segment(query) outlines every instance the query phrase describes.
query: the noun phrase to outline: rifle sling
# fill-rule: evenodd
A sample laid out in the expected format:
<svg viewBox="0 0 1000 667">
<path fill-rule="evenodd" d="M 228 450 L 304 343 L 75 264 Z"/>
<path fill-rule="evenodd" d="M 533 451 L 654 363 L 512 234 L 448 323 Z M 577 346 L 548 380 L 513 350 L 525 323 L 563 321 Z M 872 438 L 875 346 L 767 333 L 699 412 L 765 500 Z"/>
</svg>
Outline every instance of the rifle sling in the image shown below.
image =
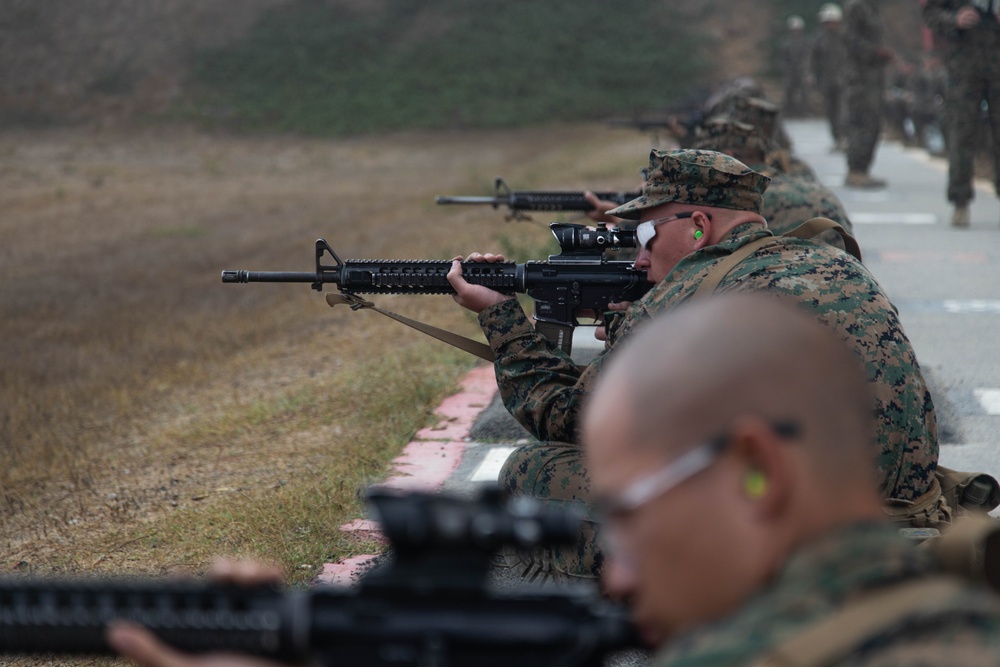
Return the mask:
<svg viewBox="0 0 1000 667">
<path fill-rule="evenodd" d="M 754 241 L 742 246 L 712 266 L 708 273 L 697 288 L 691 298 L 692 301 L 701 297 L 713 294 L 726 275 L 740 263 L 759 249 L 776 242 L 776 237 L 768 236 Z"/>
<path fill-rule="evenodd" d="M 865 643 L 892 629 L 907 619 L 913 617 L 930 618 L 937 614 L 954 608 L 954 596 L 962 590 L 961 578 L 943 575 L 924 580 L 900 584 L 853 600 L 831 615 L 807 626 L 766 655 L 753 662 L 751 667 L 818 667 L 842 662 L 847 655 L 863 647 Z"/>
<path fill-rule="evenodd" d="M 832 230 L 841 236 L 845 244 L 846 251 L 856 258 L 859 262 L 862 261 L 862 254 L 857 240 L 838 223 L 828 218 L 822 217 L 814 217 L 781 235 L 785 237 L 805 239 L 811 239 L 828 230 Z"/>
<path fill-rule="evenodd" d="M 494 358 L 493 352 L 489 346 L 458 334 L 379 308 L 373 302 L 362 299 L 355 293 L 327 293 L 326 300 L 331 307 L 338 305 L 349 305 L 352 310 L 371 309 L 415 329 L 488 361 L 493 362 Z"/>
</svg>

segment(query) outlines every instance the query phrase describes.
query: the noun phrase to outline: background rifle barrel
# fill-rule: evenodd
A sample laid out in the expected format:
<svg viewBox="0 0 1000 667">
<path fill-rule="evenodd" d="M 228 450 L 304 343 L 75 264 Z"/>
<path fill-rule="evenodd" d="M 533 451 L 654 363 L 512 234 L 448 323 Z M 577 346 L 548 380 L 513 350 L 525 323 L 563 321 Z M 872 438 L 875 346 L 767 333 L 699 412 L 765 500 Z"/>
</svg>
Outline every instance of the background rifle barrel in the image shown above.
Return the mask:
<svg viewBox="0 0 1000 667">
<path fill-rule="evenodd" d="M 485 196 L 436 196 L 435 201 L 438 205 L 457 204 L 472 204 L 476 205 L 481 204 L 493 205 L 495 207 L 501 203 L 498 198 Z"/>
<path fill-rule="evenodd" d="M 226 270 L 222 272 L 222 283 L 274 282 L 294 282 L 311 283 L 316 281 L 316 272 L 297 272 L 230 270 Z"/>
<path fill-rule="evenodd" d="M 589 211 L 594 208 L 584 197 L 583 191 L 526 191 L 512 191 L 508 194 L 500 194 L 494 197 L 458 196 L 453 197 L 441 196 L 436 197 L 436 204 L 489 204 L 495 208 L 504 205 L 513 210 L 538 211 Z M 620 205 L 640 196 L 640 191 L 628 192 L 607 191 L 594 193 L 598 199 L 613 202 Z"/>
</svg>

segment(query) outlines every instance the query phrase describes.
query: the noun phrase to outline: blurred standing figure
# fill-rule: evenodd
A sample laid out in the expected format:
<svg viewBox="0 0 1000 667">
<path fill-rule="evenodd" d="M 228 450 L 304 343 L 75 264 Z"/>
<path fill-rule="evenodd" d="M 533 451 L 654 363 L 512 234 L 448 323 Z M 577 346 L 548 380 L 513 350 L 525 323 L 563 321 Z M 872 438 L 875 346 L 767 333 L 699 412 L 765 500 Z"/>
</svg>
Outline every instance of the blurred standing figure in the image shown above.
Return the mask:
<svg viewBox="0 0 1000 667">
<path fill-rule="evenodd" d="M 1000 0 L 927 0 L 923 12 L 925 23 L 948 43 L 947 57 L 948 89 L 947 95 L 949 172 L 947 198 L 955 207 L 951 223 L 955 227 L 969 227 L 969 203 L 973 198 L 974 159 L 983 102 L 988 104 L 994 164 L 994 180 L 996 191 L 1000 195 Z"/>
<path fill-rule="evenodd" d="M 945 155 L 948 129 L 945 120 L 945 101 L 947 93 L 947 74 L 940 57 L 936 53 L 930 52 L 922 55 L 921 67 L 916 76 L 914 87 L 914 105 L 912 117 L 915 132 L 919 145 L 934 155 Z"/>
<path fill-rule="evenodd" d="M 809 109 L 807 90 L 807 67 L 810 47 L 808 38 L 805 32 L 805 23 L 801 16 L 792 15 L 787 18 L 787 26 L 788 30 L 780 45 L 781 64 L 784 75 L 784 98 L 783 102 L 785 114 L 792 117 L 804 115 Z"/>
<path fill-rule="evenodd" d="M 844 184 L 849 187 L 868 188 L 885 187 L 886 181 L 872 177 L 869 173 L 881 130 L 885 84 L 885 65 L 895 58 L 895 53 L 884 45 L 884 30 L 877 0 L 848 0 L 844 9 L 844 34 L 847 56 L 847 149 L 848 174 Z"/>
<path fill-rule="evenodd" d="M 812 44 L 809 61 L 812 75 L 822 98 L 823 112 L 829 123 L 836 150 L 845 150 L 847 145 L 844 127 L 844 102 L 845 80 L 844 64 L 847 59 L 842 27 L 843 11 L 837 3 L 826 3 L 821 8 L 817 16 L 820 25 Z"/>
</svg>

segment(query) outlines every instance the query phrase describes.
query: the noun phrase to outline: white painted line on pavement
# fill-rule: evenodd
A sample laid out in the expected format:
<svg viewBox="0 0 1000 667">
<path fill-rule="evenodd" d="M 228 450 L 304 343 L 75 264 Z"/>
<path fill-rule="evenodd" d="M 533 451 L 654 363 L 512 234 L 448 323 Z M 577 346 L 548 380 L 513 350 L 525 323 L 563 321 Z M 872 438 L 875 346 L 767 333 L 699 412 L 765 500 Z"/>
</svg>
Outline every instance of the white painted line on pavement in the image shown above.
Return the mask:
<svg viewBox="0 0 1000 667">
<path fill-rule="evenodd" d="M 850 219 L 853 224 L 891 224 L 932 225 L 938 223 L 938 215 L 931 213 L 854 213 L 850 215 Z"/>
<path fill-rule="evenodd" d="M 987 414 L 1000 416 L 1000 389 L 986 388 L 978 388 L 974 390 L 974 395 Z"/>
<path fill-rule="evenodd" d="M 900 311 L 935 314 L 953 314 L 964 315 L 973 314 L 1000 315 L 1000 300 L 947 300 L 943 301 L 907 300 L 898 300 L 894 303 Z"/>
<path fill-rule="evenodd" d="M 1000 313 L 1000 300 L 946 300 L 942 302 L 943 307 L 946 312 L 959 314 L 974 313 L 984 313 L 995 314 Z"/>
<path fill-rule="evenodd" d="M 508 457 L 516 448 L 511 446 L 497 446 L 491 448 L 482 461 L 470 477 L 470 481 L 477 482 L 494 482 L 498 480 L 500 470 Z"/>
<path fill-rule="evenodd" d="M 874 190 L 876 191 L 854 189 L 846 187 L 840 190 L 840 198 L 845 201 L 858 202 L 882 203 L 890 201 L 890 194 L 887 189 Z"/>
</svg>

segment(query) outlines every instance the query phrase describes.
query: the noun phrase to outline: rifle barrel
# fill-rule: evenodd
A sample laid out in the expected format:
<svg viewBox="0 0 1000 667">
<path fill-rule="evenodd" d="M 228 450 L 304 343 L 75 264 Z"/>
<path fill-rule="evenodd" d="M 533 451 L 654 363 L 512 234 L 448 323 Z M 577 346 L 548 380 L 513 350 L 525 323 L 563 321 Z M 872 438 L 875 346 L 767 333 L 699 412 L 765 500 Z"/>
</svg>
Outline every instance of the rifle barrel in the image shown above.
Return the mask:
<svg viewBox="0 0 1000 667">
<path fill-rule="evenodd" d="M 491 205 L 496 207 L 501 203 L 496 197 L 480 196 L 437 196 L 434 201 L 440 205 L 455 204 L 470 205 Z"/>
<path fill-rule="evenodd" d="M 274 282 L 283 282 L 292 283 L 296 282 L 307 283 L 312 283 L 316 281 L 316 272 L 291 272 L 269 271 L 222 270 L 222 283 Z"/>
</svg>

